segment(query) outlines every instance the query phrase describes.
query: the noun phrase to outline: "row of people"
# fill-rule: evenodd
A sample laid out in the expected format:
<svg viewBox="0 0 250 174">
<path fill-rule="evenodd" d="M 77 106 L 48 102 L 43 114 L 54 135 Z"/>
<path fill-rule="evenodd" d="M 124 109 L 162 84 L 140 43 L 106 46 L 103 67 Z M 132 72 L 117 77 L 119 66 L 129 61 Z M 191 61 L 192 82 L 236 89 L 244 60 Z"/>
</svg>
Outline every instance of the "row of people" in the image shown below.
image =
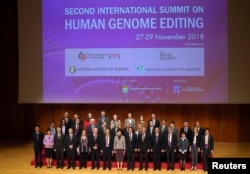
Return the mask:
<svg viewBox="0 0 250 174">
<path fill-rule="evenodd" d="M 46 160 L 48 168 L 51 168 L 53 153 L 54 151 L 56 154 L 57 164 L 57 168 L 63 168 L 64 158 L 64 151 L 67 151 L 68 169 L 72 168 L 75 169 L 75 165 L 76 155 L 79 155 L 79 160 L 80 168 L 87 167 L 87 158 L 90 153 L 91 155 L 92 165 L 92 169 L 96 168 L 99 169 L 100 165 L 100 161 L 99 157 L 101 152 L 103 155 L 103 169 L 111 169 L 111 164 L 112 154 L 114 154 L 117 162 L 117 169 L 122 170 L 123 161 L 125 154 L 127 161 L 127 170 L 134 170 L 135 154 L 137 151 L 139 155 L 140 166 L 139 170 L 143 170 L 143 163 L 145 163 L 144 169 L 148 170 L 148 163 L 149 153 L 152 153 L 154 164 L 154 170 L 161 170 L 161 158 L 162 154 L 166 154 L 168 170 L 174 170 L 175 156 L 177 151 L 179 152 L 180 162 L 180 168 L 185 170 L 185 164 L 187 156 L 187 152 L 190 151 L 192 155 L 192 166 L 191 170 L 196 170 L 197 168 L 198 152 L 201 151 L 203 155 L 204 165 L 204 170 L 207 170 L 207 160 L 213 151 L 214 147 L 213 136 L 209 135 L 209 129 L 205 129 L 205 135 L 199 135 L 197 127 L 193 128 L 194 133 L 187 138 L 185 131 L 182 132 L 180 139 L 174 132 L 174 127 L 169 126 L 166 133 L 162 133 L 159 127 L 155 127 L 152 134 L 150 131 L 150 125 L 148 128 L 142 127 L 140 134 L 135 134 L 132 127 L 128 127 L 127 133 L 123 132 L 119 127 L 114 135 L 109 127 L 103 130 L 99 127 L 92 127 L 89 125 L 91 129 L 82 129 L 80 135 L 75 134 L 73 128 L 68 128 L 68 134 L 63 134 L 61 126 L 56 129 L 56 134 L 52 134 L 50 129 L 47 130 L 47 134 L 45 135 L 40 131 L 37 125 L 33 134 L 33 138 L 35 154 L 35 160 L 36 164 L 35 167 L 42 166 L 42 148 L 45 147 Z"/>
</svg>

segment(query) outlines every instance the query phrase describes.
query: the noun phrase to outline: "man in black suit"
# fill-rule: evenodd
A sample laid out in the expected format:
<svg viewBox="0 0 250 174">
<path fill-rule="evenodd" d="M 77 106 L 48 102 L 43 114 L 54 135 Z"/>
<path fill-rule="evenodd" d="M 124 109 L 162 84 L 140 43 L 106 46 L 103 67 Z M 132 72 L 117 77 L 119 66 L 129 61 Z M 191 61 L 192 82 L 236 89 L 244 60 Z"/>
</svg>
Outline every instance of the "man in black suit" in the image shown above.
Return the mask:
<svg viewBox="0 0 250 174">
<path fill-rule="evenodd" d="M 71 128 L 69 128 L 68 132 L 70 133 L 66 135 L 65 142 L 66 149 L 67 153 L 68 163 L 68 168 L 66 169 L 70 169 L 72 167 L 74 170 L 75 168 L 75 158 L 76 154 L 77 142 L 77 138 L 73 133 L 73 129 Z"/>
<path fill-rule="evenodd" d="M 69 116 L 69 114 L 70 113 L 66 112 L 65 111 L 63 119 L 65 120 L 66 127 L 69 129 L 70 127 L 71 129 L 72 124 L 72 120 Z M 68 130 L 67 131 L 68 133 Z"/>
<path fill-rule="evenodd" d="M 139 154 L 139 158 L 140 162 L 139 171 L 143 169 L 143 161 L 145 161 L 145 171 L 149 170 L 148 169 L 148 154 L 150 150 L 150 138 L 148 134 L 146 134 L 146 128 L 144 127 L 142 127 L 142 131 L 141 134 L 139 134 L 137 142 L 139 143 L 137 143 L 137 147 Z"/>
<path fill-rule="evenodd" d="M 100 128 L 99 126 L 99 133 L 101 136 L 105 135 L 106 131 L 107 127 L 108 129 L 107 124 L 105 120 Z"/>
<path fill-rule="evenodd" d="M 181 138 L 181 134 L 184 133 L 186 134 L 186 139 L 187 137 L 189 144 L 191 142 L 192 136 L 193 133 L 191 128 L 189 126 L 188 121 L 184 121 L 184 125 L 180 130 L 180 136 Z M 188 151 L 187 152 L 187 156 L 186 161 L 190 160 L 189 159 L 190 152 Z M 188 144 L 188 149 L 189 149 L 190 144 L 189 146 Z"/>
<path fill-rule="evenodd" d="M 168 127 L 168 134 L 165 135 L 164 142 L 164 148 L 166 152 L 167 162 L 168 165 L 167 170 L 171 170 L 170 169 L 174 170 L 175 158 L 175 154 L 177 147 L 178 138 L 177 138 L 176 134 L 173 133 L 173 129 L 172 127 Z"/>
<path fill-rule="evenodd" d="M 155 127 L 153 126 L 153 122 L 151 121 L 149 121 L 149 127 L 147 127 L 147 134 L 151 137 L 155 132 Z"/>
<path fill-rule="evenodd" d="M 110 171 L 111 169 L 111 164 L 112 154 L 114 142 L 114 138 L 112 134 L 109 132 L 111 131 L 108 127 L 105 131 L 105 133 L 102 137 L 101 142 L 101 152 L 103 155 L 103 170 L 106 170 L 107 166 Z M 108 162 L 108 166 L 107 164 Z"/>
<path fill-rule="evenodd" d="M 155 128 L 155 133 L 152 135 L 151 140 L 151 150 L 153 153 L 154 169 L 155 170 L 161 170 L 161 152 L 163 152 L 163 139 L 164 141 L 162 134 L 161 135 L 158 127 Z"/>
<path fill-rule="evenodd" d="M 35 167 L 36 169 L 39 165 L 40 169 L 42 166 L 42 155 L 43 143 L 44 135 L 40 130 L 39 126 L 37 126 L 39 125 L 35 126 L 34 131 L 32 134 L 33 147 L 35 155 Z"/>
<path fill-rule="evenodd" d="M 87 127 L 86 130 L 88 138 L 93 135 L 93 132 L 94 128 L 98 128 L 98 127 L 95 123 L 95 119 L 93 118 L 90 119 L 90 123 Z"/>
<path fill-rule="evenodd" d="M 119 123 L 115 123 L 114 128 L 111 129 L 111 133 L 113 136 L 114 138 L 116 136 L 117 132 L 117 131 L 119 128 Z"/>
<path fill-rule="evenodd" d="M 78 113 L 74 113 L 74 119 L 72 120 L 71 127 L 73 128 L 76 123 L 77 119 L 79 119 L 79 123 L 77 123 L 81 125 L 82 128 L 83 126 L 83 122 L 80 118 Z M 81 132 L 80 133 L 81 135 Z"/>
<path fill-rule="evenodd" d="M 80 137 L 81 133 L 82 133 L 83 127 L 80 123 L 80 119 L 78 118 L 76 118 L 75 122 L 72 126 L 74 135 L 78 137 Z"/>
<path fill-rule="evenodd" d="M 201 127 L 199 122 L 197 121 L 195 126 L 196 126 L 198 133 L 198 134 L 201 138 L 204 134 L 204 128 Z M 201 160 L 201 151 L 199 151 L 198 154 L 198 161 L 200 164 Z"/>
<path fill-rule="evenodd" d="M 166 124 L 166 119 L 162 119 L 161 125 L 160 126 L 160 130 L 161 134 L 166 135 L 168 131 L 168 126 Z"/>
<path fill-rule="evenodd" d="M 203 153 L 203 157 L 204 165 L 203 164 L 204 171 L 207 171 L 208 169 L 208 158 L 210 158 L 213 153 L 214 149 L 214 139 L 212 135 L 210 135 L 210 130 L 211 129 L 207 128 L 205 130 L 205 135 L 202 136 L 201 141 L 201 153 Z"/>
<path fill-rule="evenodd" d="M 131 126 L 128 131 L 128 134 L 125 135 L 126 148 L 127 162 L 127 170 L 134 170 L 135 163 L 134 160 L 134 155 L 135 151 L 137 151 L 136 147 L 137 139 L 137 135 L 133 133 L 133 130 Z"/>
<path fill-rule="evenodd" d="M 130 122 L 126 122 L 126 126 L 123 128 L 123 132 L 122 132 L 125 137 L 128 133 L 129 131 L 129 128 L 131 128 L 131 126 Z"/>
<path fill-rule="evenodd" d="M 98 119 L 97 123 L 98 127 L 101 127 L 104 121 L 107 123 L 107 127 L 111 126 L 110 125 L 110 120 L 108 116 L 106 116 L 106 113 L 103 109 L 101 112 L 101 115 Z"/>
<path fill-rule="evenodd" d="M 62 134 L 61 129 L 60 127 L 57 127 L 57 132 L 54 138 L 54 150 L 56 155 L 57 167 L 56 166 L 57 170 L 59 168 L 63 169 L 64 163 L 64 159 L 65 143 L 65 136 L 66 135 Z"/>
<path fill-rule="evenodd" d="M 95 168 L 99 169 L 100 165 L 99 154 L 101 146 L 101 137 L 99 133 L 98 135 L 98 128 L 94 128 L 92 133 L 89 138 L 89 144 L 91 149 L 91 153 L 92 167 L 91 169 L 95 169 Z"/>
<path fill-rule="evenodd" d="M 157 118 L 156 120 L 156 115 L 154 113 L 151 115 L 151 119 L 149 120 L 148 121 L 148 127 L 151 125 L 149 124 L 151 120 L 152 122 L 154 127 L 159 127 L 160 126 L 160 122 Z"/>
</svg>

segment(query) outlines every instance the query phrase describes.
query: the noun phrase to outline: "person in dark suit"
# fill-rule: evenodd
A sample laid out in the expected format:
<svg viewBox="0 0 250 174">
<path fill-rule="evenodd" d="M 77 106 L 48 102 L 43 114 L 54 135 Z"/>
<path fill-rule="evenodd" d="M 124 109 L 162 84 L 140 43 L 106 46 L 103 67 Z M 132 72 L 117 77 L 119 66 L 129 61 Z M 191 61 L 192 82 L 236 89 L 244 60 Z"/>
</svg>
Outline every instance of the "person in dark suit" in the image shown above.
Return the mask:
<svg viewBox="0 0 250 174">
<path fill-rule="evenodd" d="M 125 137 L 128 133 L 129 131 L 129 129 L 131 126 L 132 125 L 128 122 L 127 122 L 125 127 L 123 129 L 122 133 Z"/>
<path fill-rule="evenodd" d="M 35 168 L 40 167 L 41 169 L 42 165 L 42 152 L 43 146 L 44 132 L 43 134 L 40 130 L 40 128 L 37 124 L 37 126 L 35 126 L 34 131 L 32 134 L 33 147 L 35 156 Z"/>
<path fill-rule="evenodd" d="M 155 128 L 155 133 L 152 135 L 151 140 L 151 151 L 153 152 L 154 170 L 161 170 L 161 152 L 163 152 L 163 140 L 164 142 L 163 136 L 160 132 L 158 127 Z"/>
<path fill-rule="evenodd" d="M 89 143 L 89 142 L 86 131 L 84 130 L 83 129 L 81 136 L 79 138 L 78 142 L 78 146 L 77 150 L 79 157 L 79 169 L 82 169 L 82 167 L 87 168 L 87 159 L 90 152 Z"/>
<path fill-rule="evenodd" d="M 95 168 L 99 169 L 100 165 L 99 152 L 100 152 L 101 144 L 101 137 L 99 133 L 98 135 L 98 128 L 94 128 L 93 130 L 93 134 L 90 135 L 89 140 L 89 144 L 91 149 L 91 153 L 92 167 L 91 169 L 95 169 Z"/>
<path fill-rule="evenodd" d="M 155 132 L 155 126 L 154 128 L 153 123 L 151 120 L 149 123 L 149 127 L 147 127 L 147 134 L 151 137 Z"/>
<path fill-rule="evenodd" d="M 74 120 L 73 118 L 71 125 L 71 129 L 72 127 L 73 129 L 76 124 L 76 123 L 77 119 L 79 119 L 79 123 L 77 123 L 77 124 L 81 125 L 82 128 L 83 126 L 83 122 L 80 118 L 78 113 L 74 113 Z M 81 131 L 80 134 L 81 136 Z"/>
<path fill-rule="evenodd" d="M 106 134 L 106 129 L 108 128 L 107 125 L 106 121 L 105 120 L 100 128 L 99 126 L 99 134 L 102 136 Z"/>
<path fill-rule="evenodd" d="M 117 134 L 117 130 L 121 128 L 118 127 L 120 126 L 119 123 L 115 123 L 115 124 L 114 128 L 111 129 L 111 133 L 113 136 L 114 138 Z"/>
<path fill-rule="evenodd" d="M 66 152 L 67 150 L 68 165 L 67 169 L 71 169 L 69 168 L 73 167 L 71 168 L 75 169 L 75 160 L 76 152 L 77 142 L 77 138 L 73 133 L 73 129 L 71 128 L 69 128 L 69 134 L 66 135 L 65 142 Z"/>
<path fill-rule="evenodd" d="M 186 139 L 187 137 L 189 143 L 191 140 L 192 133 L 192 129 L 189 127 L 188 122 L 189 121 L 184 121 L 184 125 L 180 130 L 180 138 L 183 132 L 184 133 L 186 134 Z M 187 151 L 186 154 L 187 158 L 186 159 L 187 162 L 189 159 L 189 151 Z"/>
<path fill-rule="evenodd" d="M 142 127 L 142 132 L 143 133 L 139 134 L 138 138 L 137 149 L 139 153 L 139 158 L 140 162 L 139 171 L 143 169 L 143 160 L 145 163 L 145 171 L 149 170 L 148 169 L 148 154 L 150 150 L 150 138 L 148 134 L 146 132 L 146 128 L 144 127 Z"/>
<path fill-rule="evenodd" d="M 148 128 L 150 125 L 150 121 L 152 121 L 154 127 L 159 127 L 160 126 L 160 122 L 157 118 L 156 120 L 156 115 L 154 113 L 151 115 L 151 119 L 149 120 L 148 121 Z"/>
<path fill-rule="evenodd" d="M 178 146 L 179 150 L 180 160 L 180 168 L 181 170 L 185 170 L 185 166 L 187 155 L 188 147 L 189 143 L 187 137 L 186 139 L 186 135 L 185 132 L 182 132 L 181 134 L 181 138 L 179 140 Z"/>
<path fill-rule="evenodd" d="M 160 128 L 160 131 L 162 135 L 166 135 L 168 131 L 168 126 L 166 124 L 166 119 L 162 119 L 162 120 L 161 124 L 159 128 Z"/>
<path fill-rule="evenodd" d="M 66 112 L 65 111 L 63 119 L 65 120 L 66 125 L 68 129 L 71 128 L 72 124 L 72 120 L 69 116 L 69 114 L 70 113 Z M 68 130 L 67 131 L 68 133 Z"/>
<path fill-rule="evenodd" d="M 201 141 L 201 153 L 203 153 L 203 159 L 204 163 L 203 167 L 204 171 L 207 171 L 208 169 L 208 158 L 210 158 L 213 153 L 214 149 L 214 139 L 212 135 L 210 135 L 210 130 L 211 129 L 207 128 L 205 130 L 205 135 L 202 136 Z"/>
<path fill-rule="evenodd" d="M 103 109 L 101 112 L 101 115 L 98 119 L 97 123 L 98 127 L 101 127 L 104 121 L 106 122 L 108 127 L 110 126 L 110 120 L 108 116 L 106 116 L 106 113 Z"/>
<path fill-rule="evenodd" d="M 174 170 L 175 158 L 175 154 L 177 147 L 177 143 L 178 139 L 176 135 L 176 134 L 173 133 L 173 129 L 170 125 L 170 127 L 168 127 L 168 134 L 165 135 L 164 142 L 164 150 L 166 151 L 167 163 L 167 170 L 171 170 L 170 169 Z"/>
<path fill-rule="evenodd" d="M 63 169 L 64 165 L 64 159 L 65 143 L 65 136 L 62 132 L 60 127 L 57 127 L 56 131 L 57 131 L 56 135 L 54 137 L 54 150 L 56 155 L 57 167 L 56 166 L 57 170 L 59 168 Z"/>
<path fill-rule="evenodd" d="M 98 127 L 95 123 L 95 119 L 93 118 L 90 119 L 90 124 L 88 126 L 86 130 L 88 138 L 93 134 L 93 132 L 94 128 L 98 128 Z"/>
<path fill-rule="evenodd" d="M 172 127 L 172 133 L 176 135 L 176 136 L 178 140 L 179 135 L 178 128 L 175 127 L 175 122 L 173 121 L 170 122 L 170 127 Z"/>
<path fill-rule="evenodd" d="M 61 129 L 61 134 L 65 135 L 68 134 L 68 128 L 66 124 L 66 121 L 63 119 L 61 119 L 60 127 Z"/>
<path fill-rule="evenodd" d="M 193 131 L 193 135 L 191 136 L 190 145 L 189 151 L 191 152 L 192 164 L 191 170 L 195 170 L 196 172 L 197 168 L 198 158 L 198 153 L 200 152 L 201 142 L 201 137 L 198 133 L 197 127 L 194 127 Z"/>
<path fill-rule="evenodd" d="M 127 170 L 134 170 L 135 163 L 134 162 L 134 157 L 135 153 L 137 150 L 136 148 L 137 138 L 136 134 L 134 134 L 132 126 L 131 128 L 130 126 L 128 134 L 125 135 L 126 148 L 127 162 Z"/>
<path fill-rule="evenodd" d="M 199 122 L 197 120 L 196 125 L 196 127 L 199 135 L 201 139 L 202 135 L 204 135 L 204 128 L 201 127 Z M 199 151 L 198 154 L 198 161 L 200 164 L 201 160 L 201 151 Z"/>
<path fill-rule="evenodd" d="M 105 133 L 102 137 L 101 142 L 101 152 L 103 155 L 103 170 L 106 170 L 107 166 L 110 171 L 111 169 L 111 164 L 112 154 L 114 142 L 114 138 L 112 134 L 109 132 L 111 131 L 108 127 L 105 131 Z"/>
<path fill-rule="evenodd" d="M 83 127 L 81 123 L 80 125 L 80 119 L 78 118 L 77 117 L 73 125 L 72 126 L 73 132 L 75 136 L 80 137 L 80 136 L 82 133 Z"/>
</svg>

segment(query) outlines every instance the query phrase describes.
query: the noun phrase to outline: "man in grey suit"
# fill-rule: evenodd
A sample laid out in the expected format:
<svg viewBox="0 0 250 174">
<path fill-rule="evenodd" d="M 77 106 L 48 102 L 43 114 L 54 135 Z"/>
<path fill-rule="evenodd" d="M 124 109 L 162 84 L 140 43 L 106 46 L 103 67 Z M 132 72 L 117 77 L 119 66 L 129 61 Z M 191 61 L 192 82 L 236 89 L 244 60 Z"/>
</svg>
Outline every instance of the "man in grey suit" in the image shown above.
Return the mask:
<svg viewBox="0 0 250 174">
<path fill-rule="evenodd" d="M 178 135 L 178 128 L 175 127 L 175 122 L 173 121 L 170 122 L 170 127 L 172 127 L 173 131 L 172 129 L 172 133 L 176 135 L 176 137 L 180 137 Z"/>
<path fill-rule="evenodd" d="M 97 124 L 99 128 L 102 126 L 103 122 L 106 122 L 108 128 L 110 125 L 110 120 L 108 116 L 106 116 L 106 113 L 103 109 L 101 112 L 101 115 L 98 119 Z"/>
<path fill-rule="evenodd" d="M 57 170 L 59 168 L 63 169 L 64 163 L 64 159 L 65 143 L 65 136 L 66 135 L 62 134 L 61 129 L 60 127 L 57 127 L 57 132 L 54 138 L 54 150 L 56 154 L 57 168 L 56 166 Z"/>
<path fill-rule="evenodd" d="M 130 113 L 128 113 L 128 117 L 126 120 L 125 118 L 124 127 L 126 127 L 127 123 L 130 123 L 130 125 L 133 129 L 134 131 L 136 127 L 136 122 L 134 118 L 132 118 L 132 114 Z"/>
</svg>

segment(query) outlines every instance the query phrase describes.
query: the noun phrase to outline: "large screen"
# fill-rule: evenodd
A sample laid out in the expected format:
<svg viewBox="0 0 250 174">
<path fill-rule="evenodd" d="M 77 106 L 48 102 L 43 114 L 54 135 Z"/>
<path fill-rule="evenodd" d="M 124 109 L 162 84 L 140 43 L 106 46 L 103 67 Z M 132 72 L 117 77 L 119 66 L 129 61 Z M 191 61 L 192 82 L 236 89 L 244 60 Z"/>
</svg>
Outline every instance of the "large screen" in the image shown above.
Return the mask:
<svg viewBox="0 0 250 174">
<path fill-rule="evenodd" d="M 182 102 L 193 103 L 228 102 L 228 89 L 227 70 L 228 66 L 227 23 L 227 0 L 157 0 L 153 1 L 143 0 L 55 0 L 42 0 L 42 23 L 43 53 L 42 57 L 43 65 L 43 101 L 47 103 L 55 102 L 76 103 L 174 103 Z"/>
<path fill-rule="evenodd" d="M 44 0 L 36 2 L 29 0 L 19 0 L 19 50 L 20 62 L 19 69 L 20 73 L 19 80 L 19 102 L 52 103 L 225 103 L 229 102 L 228 69 L 228 14 L 227 0 L 141 0 Z"/>
</svg>

